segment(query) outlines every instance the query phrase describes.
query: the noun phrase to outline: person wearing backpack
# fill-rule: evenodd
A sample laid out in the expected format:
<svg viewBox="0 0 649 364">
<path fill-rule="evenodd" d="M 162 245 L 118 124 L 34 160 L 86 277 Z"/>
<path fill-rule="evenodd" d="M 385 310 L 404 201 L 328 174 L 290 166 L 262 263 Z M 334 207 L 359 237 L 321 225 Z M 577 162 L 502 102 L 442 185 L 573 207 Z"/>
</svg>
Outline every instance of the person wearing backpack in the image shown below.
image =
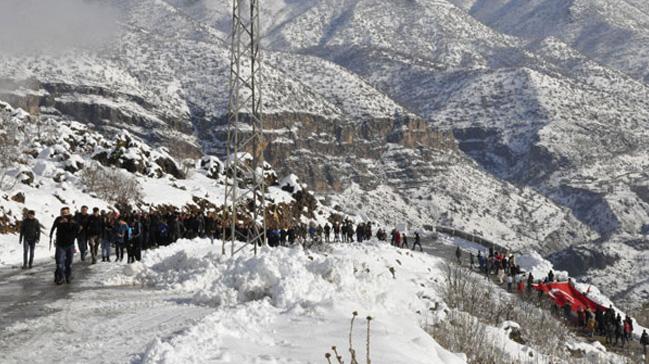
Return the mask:
<svg viewBox="0 0 649 364">
<path fill-rule="evenodd" d="M 127 253 L 127 262 L 130 263 L 141 260 L 142 243 L 141 239 L 142 235 L 142 225 L 138 218 L 134 217 L 129 227 L 129 239 Z"/>
<path fill-rule="evenodd" d="M 95 264 L 97 259 L 98 248 L 104 229 L 104 221 L 103 217 L 99 213 L 99 209 L 95 207 L 92 214 L 87 218 L 85 230 L 87 240 L 89 247 L 91 258 L 91 264 Z"/>
<path fill-rule="evenodd" d="M 164 246 L 169 245 L 170 241 L 169 235 L 169 226 L 166 222 L 161 222 L 158 227 L 159 244 Z"/>
<path fill-rule="evenodd" d="M 74 217 L 75 222 L 79 225 L 79 232 L 77 235 L 77 243 L 80 255 L 81 261 L 85 261 L 87 255 L 88 247 L 88 241 L 87 226 L 88 220 L 90 216 L 88 213 L 88 207 L 84 205 L 81 207 L 81 211 L 76 213 Z"/>
<path fill-rule="evenodd" d="M 113 242 L 115 246 L 116 252 L 116 262 L 119 262 L 123 260 L 128 234 L 129 229 L 126 221 L 122 218 L 120 218 L 113 228 L 112 234 Z"/>
<path fill-rule="evenodd" d="M 114 227 L 116 223 L 115 218 L 113 213 L 102 216 L 103 220 L 103 232 L 101 238 L 101 246 L 102 262 L 110 262 L 111 246 L 113 240 L 113 233 Z"/>
</svg>

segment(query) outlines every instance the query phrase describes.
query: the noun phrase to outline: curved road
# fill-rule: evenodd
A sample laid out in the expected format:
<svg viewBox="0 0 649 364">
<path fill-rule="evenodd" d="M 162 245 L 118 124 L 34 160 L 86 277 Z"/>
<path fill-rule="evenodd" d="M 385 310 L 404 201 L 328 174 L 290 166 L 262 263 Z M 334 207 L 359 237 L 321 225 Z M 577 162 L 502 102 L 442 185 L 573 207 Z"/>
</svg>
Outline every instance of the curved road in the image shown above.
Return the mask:
<svg viewBox="0 0 649 364">
<path fill-rule="evenodd" d="M 178 331 L 183 330 L 213 311 L 207 308 L 186 304 L 190 297 L 175 296 L 133 286 L 104 286 L 101 282 L 116 274 L 123 264 L 107 263 L 92 265 L 77 261 L 73 266 L 74 279 L 71 284 L 58 286 L 53 283 L 54 260 L 42 262 L 31 270 L 24 271 L 16 268 L 0 268 L 0 364 L 25 363 L 135 363 L 140 362 L 149 344 L 157 337 L 167 337 Z"/>
</svg>

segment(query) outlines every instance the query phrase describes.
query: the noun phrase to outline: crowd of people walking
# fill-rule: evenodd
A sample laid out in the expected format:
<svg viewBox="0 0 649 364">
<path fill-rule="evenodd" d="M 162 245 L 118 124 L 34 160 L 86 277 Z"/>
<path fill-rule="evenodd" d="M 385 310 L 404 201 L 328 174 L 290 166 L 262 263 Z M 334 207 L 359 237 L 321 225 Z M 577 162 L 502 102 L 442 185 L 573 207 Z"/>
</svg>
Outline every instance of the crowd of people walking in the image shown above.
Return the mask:
<svg viewBox="0 0 649 364">
<path fill-rule="evenodd" d="M 54 245 L 56 263 L 55 284 L 70 283 L 72 278 L 72 259 L 77 250 L 81 261 L 90 260 L 90 264 L 96 264 L 100 257 L 102 262 L 133 262 L 141 260 L 143 250 L 171 244 L 182 238 L 192 239 L 197 237 L 219 239 L 230 230 L 223 227 L 217 214 L 169 212 L 138 213 L 124 214 L 114 211 L 102 211 L 94 207 L 91 213 L 87 206 L 83 206 L 73 215 L 67 206 L 61 209 L 50 230 L 50 250 Z M 361 242 L 371 239 L 373 235 L 372 223 L 360 223 L 355 226 L 351 220 L 346 219 L 339 222 L 327 223 L 323 226 L 315 223 L 303 224 L 281 229 L 268 228 L 266 234 L 268 245 L 272 247 L 300 244 L 306 247 L 321 243 L 344 243 Z M 503 253 L 490 248 L 488 254 L 480 252 L 476 255 L 469 251 L 468 260 L 469 267 L 477 270 L 512 292 L 531 296 L 537 283 L 552 283 L 557 278 L 551 270 L 544 279 L 537 282 L 533 274 L 522 272 L 516 261 L 515 255 Z M 625 347 L 633 338 L 633 320 L 627 316 L 623 319 L 611 306 L 606 310 L 580 309 L 575 313 L 567 303 L 564 307 L 553 307 L 558 315 L 562 309 L 566 321 L 582 330 L 589 336 L 599 335 L 606 338 L 607 345 Z M 32 269 L 35 245 L 41 240 L 41 225 L 34 211 L 28 211 L 20 226 L 19 244 L 23 244 L 23 269 Z M 420 234 L 414 231 L 411 246 L 408 236 L 394 228 L 390 233 L 390 244 L 399 248 L 423 251 Z M 645 353 L 649 344 L 649 336 L 644 330 L 639 340 Z M 375 236 L 379 241 L 387 241 L 388 235 L 384 229 L 377 229 Z M 464 252 L 458 246 L 454 252 L 458 264 L 462 265 Z M 245 236 L 245 229 L 236 226 L 237 232 Z M 538 290 L 539 303 L 543 298 L 543 292 Z"/>
<path fill-rule="evenodd" d="M 56 284 L 70 283 L 72 276 L 72 263 L 74 255 L 78 252 L 80 260 L 96 264 L 100 258 L 102 262 L 125 262 L 130 263 L 141 260 L 143 250 L 171 244 L 182 238 L 193 239 L 197 237 L 215 239 L 230 238 L 231 228 L 222 224 L 219 216 L 215 213 L 196 212 L 192 213 L 175 211 L 142 213 L 123 213 L 92 208 L 92 213 L 87 206 L 82 206 L 78 212 L 74 213 L 67 207 L 62 208 L 58 217 L 54 221 L 49 233 L 50 251 L 54 246 L 56 263 L 55 280 Z M 266 229 L 266 237 L 269 246 L 274 247 L 298 244 L 308 247 L 321 243 L 347 243 L 367 241 L 373 237 L 372 223 L 359 223 L 355 225 L 350 219 L 320 225 L 313 222 L 280 229 L 272 228 Z M 19 243 L 24 245 L 23 269 L 32 269 L 35 245 L 41 240 L 41 226 L 34 211 L 29 211 L 20 226 Z M 392 234 L 392 244 L 401 247 L 408 247 L 406 235 L 399 233 L 395 230 Z M 241 226 L 235 226 L 235 235 L 244 237 L 249 234 L 249 230 Z M 383 229 L 376 231 L 376 238 L 383 241 L 387 240 L 387 235 Z M 415 233 L 413 248 L 421 245 L 419 234 Z"/>
<path fill-rule="evenodd" d="M 167 213 L 138 213 L 124 214 L 114 211 L 102 211 L 95 207 L 90 214 L 88 206 L 82 206 L 80 210 L 73 215 L 68 207 L 62 208 L 58 217 L 54 221 L 49 233 L 50 249 L 54 246 L 56 265 L 55 280 L 56 284 L 70 283 L 72 276 L 71 266 L 74 254 L 78 252 L 81 261 L 90 260 L 90 264 L 95 264 L 101 258 L 102 262 L 131 262 L 139 261 L 143 250 L 158 246 L 171 244 L 181 238 L 214 237 L 217 233 L 216 218 L 212 215 L 171 212 Z M 33 265 L 34 249 L 41 237 L 41 226 L 34 211 L 29 211 L 21 223 L 19 243 L 24 245 L 23 269 L 31 269 Z"/>
<path fill-rule="evenodd" d="M 542 304 L 544 297 L 544 290 L 536 289 L 535 286 L 557 282 L 557 277 L 551 269 L 543 279 L 536 279 L 531 272 L 522 272 L 521 267 L 516 264 L 515 255 L 498 252 L 490 247 L 488 255 L 484 256 L 480 250 L 476 256 L 471 252 L 469 252 L 468 264 L 470 269 L 476 269 L 488 278 L 493 278 L 497 284 L 506 287 L 507 291 L 520 294 L 527 298 L 531 298 L 535 290 L 538 295 L 538 303 Z M 628 315 L 624 319 L 611 306 L 606 309 L 579 308 L 575 312 L 569 302 L 560 307 L 553 301 L 551 307 L 553 312 L 585 335 L 592 337 L 596 335 L 605 338 L 605 343 L 610 346 L 619 346 L 623 348 L 633 340 L 633 321 Z M 646 331 L 643 331 L 639 341 L 643 348 L 644 355 L 646 355 L 649 344 L 649 336 Z M 455 251 L 455 255 L 458 264 L 463 265 L 463 250 L 458 246 Z"/>
</svg>

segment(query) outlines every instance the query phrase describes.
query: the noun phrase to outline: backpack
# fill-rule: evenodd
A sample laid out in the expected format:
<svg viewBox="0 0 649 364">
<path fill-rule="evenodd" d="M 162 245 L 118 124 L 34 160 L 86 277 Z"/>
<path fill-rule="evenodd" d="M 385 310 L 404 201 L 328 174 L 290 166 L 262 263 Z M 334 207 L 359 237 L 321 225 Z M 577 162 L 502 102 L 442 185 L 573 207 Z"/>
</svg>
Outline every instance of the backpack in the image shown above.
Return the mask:
<svg viewBox="0 0 649 364">
<path fill-rule="evenodd" d="M 166 238 L 167 237 L 169 232 L 168 225 L 163 223 L 159 225 L 160 235 L 160 236 L 164 238 Z"/>
</svg>

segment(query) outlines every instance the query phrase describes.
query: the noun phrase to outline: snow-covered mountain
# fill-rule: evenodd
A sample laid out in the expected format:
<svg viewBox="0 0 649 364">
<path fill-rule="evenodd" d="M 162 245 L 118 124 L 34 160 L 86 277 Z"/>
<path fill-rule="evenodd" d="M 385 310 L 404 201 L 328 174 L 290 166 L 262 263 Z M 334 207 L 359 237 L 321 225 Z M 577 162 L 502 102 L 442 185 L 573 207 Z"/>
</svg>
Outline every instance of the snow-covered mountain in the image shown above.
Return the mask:
<svg viewBox="0 0 649 364">
<path fill-rule="evenodd" d="M 508 0 L 449 0 L 465 10 L 485 24 L 501 32 L 526 39 L 538 40 L 550 37 L 557 37 L 575 49 L 593 59 L 612 68 L 626 73 L 643 82 L 649 82 L 649 70 L 647 66 L 649 26 L 649 3 L 641 0 L 581 0 L 565 1 L 543 0 L 524 1 Z"/>
<path fill-rule="evenodd" d="M 645 237 L 649 215 L 646 171 L 649 89 L 646 83 L 645 38 L 647 5 L 639 1 L 599 1 L 410 0 L 274 0 L 264 2 L 264 104 L 269 138 L 268 159 L 281 175 L 295 173 L 315 190 L 331 193 L 331 206 L 385 222 L 405 220 L 416 226 L 446 224 L 478 233 L 516 249 L 528 246 L 549 253 L 585 242 L 597 251 L 603 241 L 624 245 Z M 156 147 L 167 146 L 172 158 L 223 153 L 229 60 L 227 38 L 231 8 L 226 0 L 121 0 L 112 2 L 122 27 L 112 40 L 93 49 L 70 49 L 50 55 L 0 54 L 0 99 L 35 114 L 51 115 L 92 125 L 106 136 L 124 130 Z M 583 263 L 588 260 L 573 249 L 562 254 Z M 616 259 L 605 259 L 608 265 L 635 259 L 624 253 Z M 624 288 L 638 283 L 637 277 L 628 276 L 618 283 Z"/>
</svg>

